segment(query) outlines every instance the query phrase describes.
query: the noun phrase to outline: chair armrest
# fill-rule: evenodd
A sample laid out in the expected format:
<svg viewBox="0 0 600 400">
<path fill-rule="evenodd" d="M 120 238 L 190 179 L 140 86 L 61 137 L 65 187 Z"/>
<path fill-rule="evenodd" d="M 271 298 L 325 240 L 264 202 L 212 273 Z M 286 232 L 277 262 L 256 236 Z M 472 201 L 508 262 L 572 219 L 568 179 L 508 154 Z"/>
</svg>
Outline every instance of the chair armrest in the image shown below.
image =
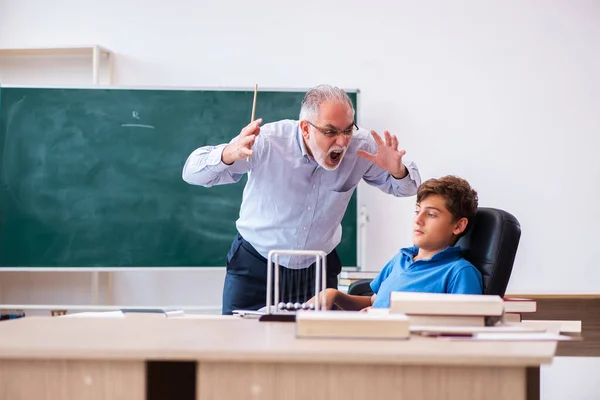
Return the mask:
<svg viewBox="0 0 600 400">
<path fill-rule="evenodd" d="M 373 292 L 370 286 L 371 279 L 363 279 L 358 281 L 351 284 L 348 289 L 348 295 L 368 296 L 372 296 Z"/>
</svg>

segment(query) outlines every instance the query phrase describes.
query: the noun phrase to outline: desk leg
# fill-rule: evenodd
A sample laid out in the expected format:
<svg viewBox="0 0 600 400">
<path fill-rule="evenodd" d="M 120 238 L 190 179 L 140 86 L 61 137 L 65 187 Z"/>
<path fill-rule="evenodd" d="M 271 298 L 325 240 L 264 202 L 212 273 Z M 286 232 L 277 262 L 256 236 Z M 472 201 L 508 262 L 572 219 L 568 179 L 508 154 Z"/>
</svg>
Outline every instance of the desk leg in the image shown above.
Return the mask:
<svg viewBox="0 0 600 400">
<path fill-rule="evenodd" d="M 146 366 L 146 383 L 147 395 L 146 400 L 162 400 L 166 399 L 187 400 L 194 400 L 196 397 L 196 377 L 197 363 L 193 361 L 147 361 Z"/>
<path fill-rule="evenodd" d="M 526 400 L 526 372 L 524 367 L 476 367 L 377 365 L 309 364 L 239 363 L 224 363 L 201 362 L 198 367 L 197 380 L 197 400 L 244 399 L 278 400 L 284 398 L 288 400 L 325 400 L 336 399 L 353 400 L 428 399 L 451 400 Z"/>
<path fill-rule="evenodd" d="M 527 391 L 527 400 L 540 400 L 540 367 L 530 367 L 526 369 Z"/>
<path fill-rule="evenodd" d="M 0 397 L 15 400 L 27 399 L 94 400 L 106 399 L 117 400 L 145 400 L 145 363 L 141 361 L 96 361 L 14 360 L 0 360 Z"/>
</svg>

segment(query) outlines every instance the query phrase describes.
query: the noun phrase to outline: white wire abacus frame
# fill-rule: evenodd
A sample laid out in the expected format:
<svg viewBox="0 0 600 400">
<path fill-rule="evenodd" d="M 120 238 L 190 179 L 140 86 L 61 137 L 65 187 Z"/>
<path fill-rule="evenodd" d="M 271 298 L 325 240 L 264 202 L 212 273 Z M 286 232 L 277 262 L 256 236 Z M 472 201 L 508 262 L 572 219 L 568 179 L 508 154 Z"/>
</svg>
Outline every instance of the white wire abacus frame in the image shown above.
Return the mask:
<svg viewBox="0 0 600 400">
<path fill-rule="evenodd" d="M 312 309 L 318 311 L 326 309 L 326 297 L 321 295 L 319 303 L 319 297 L 312 304 L 302 303 L 284 303 L 279 301 L 280 286 L 279 277 L 279 265 L 278 260 L 280 255 L 290 255 L 311 256 L 315 256 L 315 280 L 314 284 L 315 288 L 315 296 L 319 294 L 325 285 L 327 275 L 326 273 L 327 269 L 326 260 L 327 255 L 324 251 L 314 250 L 272 250 L 268 253 L 267 276 L 267 285 L 266 314 L 272 314 L 284 311 L 292 311 Z"/>
</svg>

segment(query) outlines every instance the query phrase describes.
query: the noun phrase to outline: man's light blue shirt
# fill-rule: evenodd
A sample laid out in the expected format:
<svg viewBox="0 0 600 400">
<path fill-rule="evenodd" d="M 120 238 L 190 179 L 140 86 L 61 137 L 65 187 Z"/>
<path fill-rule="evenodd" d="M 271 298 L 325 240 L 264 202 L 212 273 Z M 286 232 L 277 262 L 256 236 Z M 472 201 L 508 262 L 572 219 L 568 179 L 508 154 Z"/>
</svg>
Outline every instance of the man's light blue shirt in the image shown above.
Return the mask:
<svg viewBox="0 0 600 400">
<path fill-rule="evenodd" d="M 457 246 L 449 247 L 435 254 L 432 258 L 413 261 L 414 256 L 418 255 L 418 246 L 401 249 L 399 253 L 387 263 L 380 273 L 370 284 L 371 288 L 376 295 L 373 308 L 390 308 L 390 293 L 394 291 L 461 294 L 482 294 L 482 275 L 472 264 L 462 257 L 462 249 Z"/>
<path fill-rule="evenodd" d="M 248 172 L 248 180 L 244 189 L 239 218 L 235 223 L 239 232 L 266 259 L 270 250 L 321 250 L 328 254 L 340 243 L 342 231 L 341 222 L 351 197 L 361 179 L 387 193 L 397 196 L 414 196 L 421 181 L 417 166 L 413 162 L 406 165 L 409 174 L 401 179 L 394 179 L 389 173 L 357 155 L 359 149 L 376 154 L 377 145 L 367 130 L 360 129 L 354 134 L 344 157 L 336 170 L 330 171 L 323 168 L 308 154 L 299 126 L 299 121 L 284 120 L 262 125 L 260 133 L 255 139 L 252 158 L 239 160 L 230 165 L 224 164 L 221 159 L 223 150 L 227 144 L 202 147 L 196 150 L 188 157 L 183 170 L 183 179 L 188 183 L 207 187 L 237 182 Z M 314 262 L 314 257 L 298 256 L 279 256 L 279 264 L 292 268 L 305 268 Z"/>
</svg>

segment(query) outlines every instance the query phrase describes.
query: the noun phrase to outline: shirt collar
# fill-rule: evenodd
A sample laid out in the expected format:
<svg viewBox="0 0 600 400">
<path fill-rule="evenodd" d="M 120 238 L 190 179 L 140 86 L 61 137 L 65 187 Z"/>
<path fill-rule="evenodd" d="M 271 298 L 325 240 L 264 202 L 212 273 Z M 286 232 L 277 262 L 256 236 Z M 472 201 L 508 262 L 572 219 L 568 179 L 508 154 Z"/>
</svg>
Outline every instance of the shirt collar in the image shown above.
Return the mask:
<svg viewBox="0 0 600 400">
<path fill-rule="evenodd" d="M 450 246 L 439 252 L 434 255 L 431 259 L 427 260 L 420 260 L 423 261 L 437 261 L 454 259 L 462 256 L 462 249 L 458 246 Z M 406 255 L 411 259 L 418 254 L 419 247 L 415 246 L 404 248 L 401 249 L 402 254 Z"/>
<path fill-rule="evenodd" d="M 298 143 L 298 144 L 300 148 L 302 156 L 302 158 L 309 159 L 309 157 L 304 139 L 300 128 L 300 124 L 298 122 L 296 135 Z"/>
</svg>

